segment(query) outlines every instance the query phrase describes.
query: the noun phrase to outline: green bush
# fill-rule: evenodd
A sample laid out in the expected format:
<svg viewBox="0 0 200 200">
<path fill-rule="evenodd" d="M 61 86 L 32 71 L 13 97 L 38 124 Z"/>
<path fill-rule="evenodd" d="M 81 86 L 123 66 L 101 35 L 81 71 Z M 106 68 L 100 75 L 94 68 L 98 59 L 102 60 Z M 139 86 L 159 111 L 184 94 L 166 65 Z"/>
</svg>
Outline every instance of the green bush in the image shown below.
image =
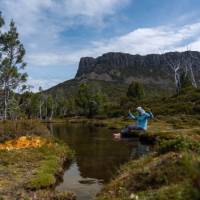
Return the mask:
<svg viewBox="0 0 200 200">
<path fill-rule="evenodd" d="M 191 140 L 180 137 L 178 138 L 167 141 L 165 140 L 157 142 L 159 143 L 159 153 L 165 153 L 171 151 L 193 151 L 197 153 L 200 153 L 200 143 L 197 141 L 191 141 Z"/>
</svg>

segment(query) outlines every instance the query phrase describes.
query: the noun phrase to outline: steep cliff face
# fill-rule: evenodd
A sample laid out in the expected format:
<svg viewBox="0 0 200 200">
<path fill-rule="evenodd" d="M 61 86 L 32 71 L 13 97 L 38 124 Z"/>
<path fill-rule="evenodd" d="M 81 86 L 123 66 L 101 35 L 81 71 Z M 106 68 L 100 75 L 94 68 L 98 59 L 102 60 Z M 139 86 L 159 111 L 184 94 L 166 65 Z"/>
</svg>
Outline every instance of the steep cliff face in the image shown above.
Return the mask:
<svg viewBox="0 0 200 200">
<path fill-rule="evenodd" d="M 147 92 L 146 91 L 146 95 L 164 94 L 174 92 L 175 90 L 175 86 L 174 73 L 169 64 L 173 64 L 178 65 L 183 69 L 187 65 L 192 68 L 193 74 L 198 85 L 200 86 L 200 52 L 196 52 L 185 52 L 181 53 L 175 52 L 163 54 L 162 55 L 156 54 L 146 55 L 148 56 L 133 55 L 122 53 L 108 53 L 96 58 L 87 57 L 80 60 L 79 68 L 75 78 L 64 82 L 47 90 L 47 92 L 53 94 L 61 93 L 67 97 L 71 96 L 77 93 L 78 88 L 81 83 L 86 81 L 91 87 L 98 88 L 110 97 L 116 100 L 117 97 L 124 96 L 126 93 L 129 83 L 133 81 L 139 81 L 143 83 Z"/>
<path fill-rule="evenodd" d="M 75 78 L 77 80 L 101 80 L 106 81 L 119 82 L 128 84 L 134 80 L 141 81 L 145 84 L 152 84 L 159 85 L 162 87 L 172 87 L 174 79 L 174 74 L 170 66 L 169 67 L 169 62 L 174 63 L 180 62 L 182 68 L 187 63 L 191 62 L 192 67 L 196 81 L 200 84 L 200 53 L 192 51 L 193 52 L 182 52 L 184 53 L 175 52 L 163 54 L 153 54 L 145 56 L 125 54 L 126 53 L 108 53 L 96 58 L 87 57 L 80 60 L 79 68 Z"/>
</svg>

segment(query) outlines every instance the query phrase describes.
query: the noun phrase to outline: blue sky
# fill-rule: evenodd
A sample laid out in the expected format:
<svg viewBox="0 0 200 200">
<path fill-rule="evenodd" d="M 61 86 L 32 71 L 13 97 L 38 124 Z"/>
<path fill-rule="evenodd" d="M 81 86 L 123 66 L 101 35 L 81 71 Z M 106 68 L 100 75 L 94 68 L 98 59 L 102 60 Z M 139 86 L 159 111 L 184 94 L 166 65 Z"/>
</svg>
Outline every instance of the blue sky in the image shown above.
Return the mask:
<svg viewBox="0 0 200 200">
<path fill-rule="evenodd" d="M 73 78 L 75 76 L 80 58 L 84 56 L 91 56 L 96 57 L 108 52 L 124 52 L 134 54 L 162 53 L 168 51 L 183 51 L 187 49 L 196 50 L 200 50 L 200 0 L 0 0 L 0 8 L 7 22 L 12 18 L 15 19 L 21 39 L 24 44 L 27 51 L 25 60 L 28 64 L 27 71 L 29 75 L 29 84 L 33 85 L 35 92 L 40 85 L 45 89 L 63 81 Z"/>
</svg>

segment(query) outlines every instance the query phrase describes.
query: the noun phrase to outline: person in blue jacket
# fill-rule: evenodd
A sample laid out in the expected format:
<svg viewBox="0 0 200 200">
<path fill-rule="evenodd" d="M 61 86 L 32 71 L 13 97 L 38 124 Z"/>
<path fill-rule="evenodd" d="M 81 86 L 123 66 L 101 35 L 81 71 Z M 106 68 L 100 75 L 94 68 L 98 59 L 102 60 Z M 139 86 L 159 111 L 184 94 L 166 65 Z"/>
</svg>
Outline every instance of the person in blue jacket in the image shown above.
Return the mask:
<svg viewBox="0 0 200 200">
<path fill-rule="evenodd" d="M 146 131 L 148 127 L 148 120 L 153 118 L 153 114 L 151 112 L 147 112 L 141 107 L 137 107 L 136 110 L 138 113 L 137 115 L 133 115 L 129 109 L 129 117 L 134 120 L 136 121 L 136 125 L 130 125 L 123 129 L 120 134 L 115 134 L 115 137 L 128 137 L 131 130 Z"/>
</svg>

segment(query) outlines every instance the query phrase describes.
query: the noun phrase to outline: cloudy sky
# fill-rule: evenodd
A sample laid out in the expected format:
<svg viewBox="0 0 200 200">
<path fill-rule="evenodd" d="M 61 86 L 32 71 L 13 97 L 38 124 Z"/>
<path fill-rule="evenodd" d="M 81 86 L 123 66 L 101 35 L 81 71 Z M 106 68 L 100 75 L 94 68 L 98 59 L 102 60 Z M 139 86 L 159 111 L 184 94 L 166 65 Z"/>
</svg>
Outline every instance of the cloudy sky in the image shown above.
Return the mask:
<svg viewBox="0 0 200 200">
<path fill-rule="evenodd" d="M 180 51 L 188 49 L 200 51 L 200 0 L 0 0 L 0 10 L 7 22 L 13 18 L 17 25 L 20 37 L 27 51 L 26 60 L 28 64 L 27 71 L 29 75 L 29 83 L 35 87 L 35 91 L 40 86 L 47 88 L 61 82 L 72 78 L 75 76 L 80 58 L 84 56 L 91 56 L 96 57 L 106 52 L 124 52 L 136 54 L 161 53 L 167 51 Z"/>
</svg>

